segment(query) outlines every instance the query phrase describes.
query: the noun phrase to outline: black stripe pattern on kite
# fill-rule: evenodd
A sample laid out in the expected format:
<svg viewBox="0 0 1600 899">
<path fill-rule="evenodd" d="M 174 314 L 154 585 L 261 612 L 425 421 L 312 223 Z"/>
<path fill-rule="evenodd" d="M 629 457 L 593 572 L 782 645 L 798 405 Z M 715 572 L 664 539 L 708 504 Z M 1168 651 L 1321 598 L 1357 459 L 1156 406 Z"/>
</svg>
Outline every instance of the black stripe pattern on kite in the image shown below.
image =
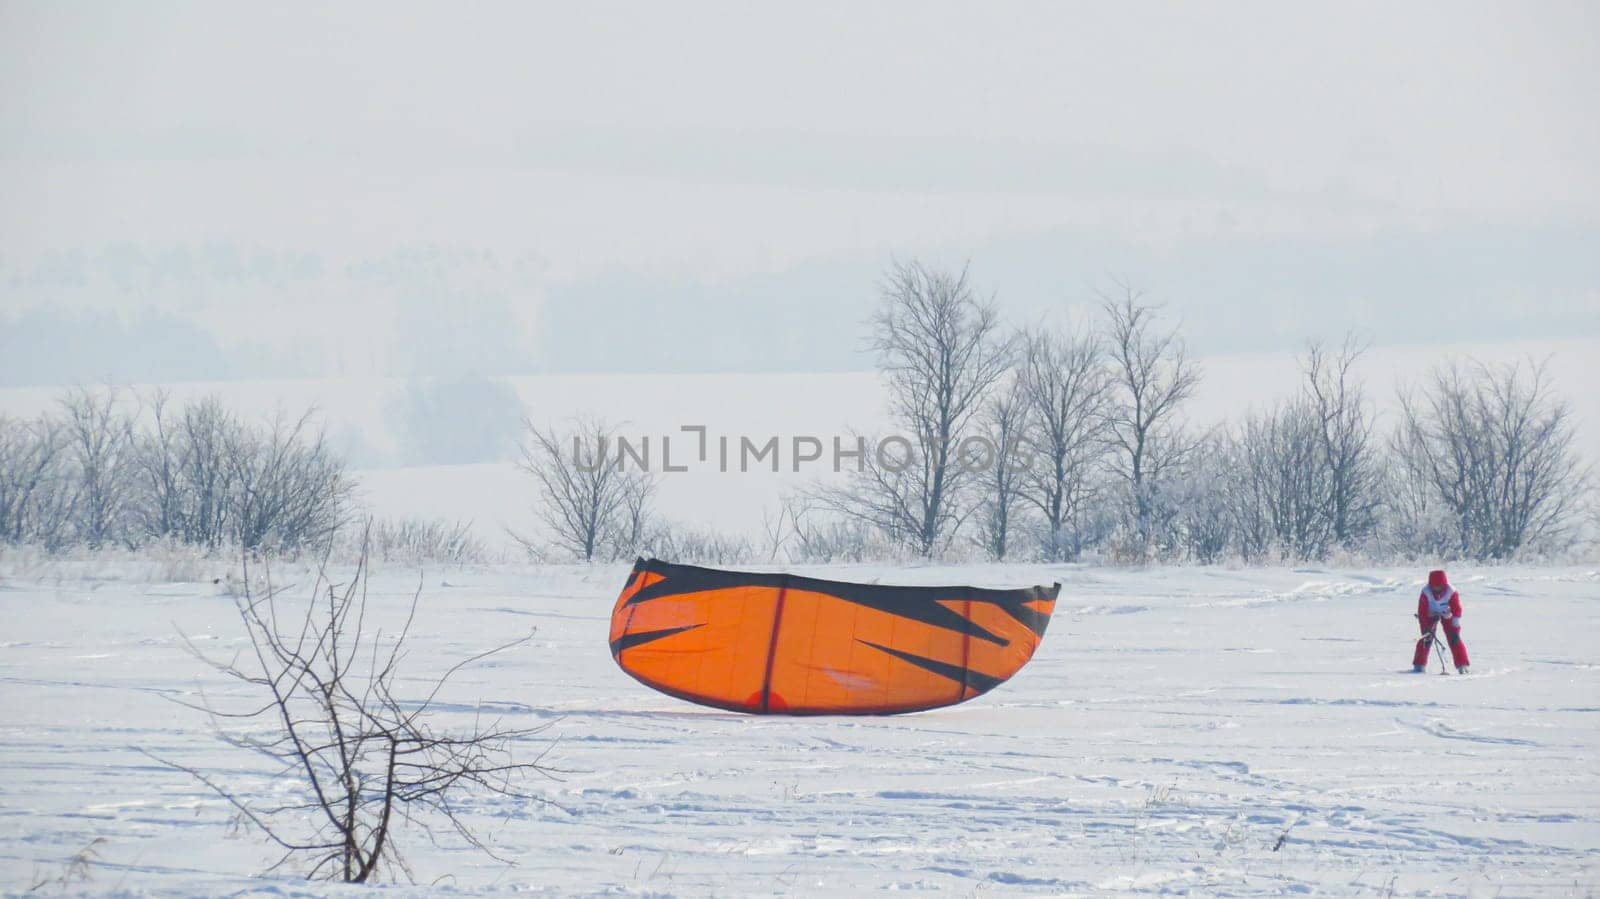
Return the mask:
<svg viewBox="0 0 1600 899">
<path fill-rule="evenodd" d="M 858 642 L 900 659 L 925 670 L 945 677 L 957 683 L 975 690 L 980 694 L 984 693 L 1004 682 L 1005 678 L 998 678 L 952 664 L 902 651 L 858 638 Z"/>
<path fill-rule="evenodd" d="M 1050 589 L 1002 590 L 968 587 L 934 587 L 845 583 L 778 573 L 724 571 L 639 559 L 635 572 L 654 571 L 663 578 L 639 590 L 624 604 L 630 606 L 685 593 L 754 586 L 778 587 L 815 592 L 929 626 L 977 638 L 998 646 L 1007 646 L 1011 642 L 941 604 L 938 600 L 979 602 L 994 605 L 1037 635 L 1042 636 L 1049 617 L 1025 606 L 1027 602 L 1053 598 L 1060 585 Z"/>
<path fill-rule="evenodd" d="M 611 653 L 615 656 L 627 649 L 648 643 L 701 627 L 701 623 L 684 626 L 645 632 L 627 633 L 610 642 Z"/>
</svg>

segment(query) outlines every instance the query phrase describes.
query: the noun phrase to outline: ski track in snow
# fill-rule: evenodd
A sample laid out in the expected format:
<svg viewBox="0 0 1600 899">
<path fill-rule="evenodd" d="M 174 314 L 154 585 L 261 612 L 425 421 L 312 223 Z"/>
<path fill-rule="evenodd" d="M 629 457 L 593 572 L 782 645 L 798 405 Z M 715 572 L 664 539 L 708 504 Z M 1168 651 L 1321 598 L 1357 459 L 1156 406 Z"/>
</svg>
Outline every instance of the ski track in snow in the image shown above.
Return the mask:
<svg viewBox="0 0 1600 899">
<path fill-rule="evenodd" d="M 1473 675 L 1403 674 L 1414 639 L 1414 571 L 1127 569 L 1009 566 L 804 569 L 809 573 L 893 582 L 1067 585 L 1036 659 L 992 694 L 947 710 L 883 718 L 758 718 L 692 706 L 644 689 L 614 667 L 606 645 L 606 618 L 627 566 L 459 569 L 427 574 L 409 662 L 418 685 L 459 659 L 536 627 L 530 645 L 462 672 L 435 707 L 444 725 L 480 715 L 547 727 L 525 752 L 550 751 L 559 779 L 529 784 L 553 804 L 480 796 L 465 806 L 506 865 L 452 842 L 403 833 L 400 845 L 422 884 L 398 892 L 660 895 L 873 895 L 889 891 L 995 894 L 1588 895 L 1600 888 L 1600 669 L 1591 661 L 1600 630 L 1600 580 L 1592 570 L 1492 569 L 1462 574 Z M 195 766 L 257 801 L 289 792 L 263 761 L 217 743 L 204 717 L 168 699 L 244 700 L 186 653 L 175 626 L 209 652 L 226 656 L 243 647 L 231 600 L 210 584 L 152 584 L 54 571 L 49 577 L 0 577 L 0 890 L 171 895 L 344 893 L 262 870 L 275 856 L 257 839 L 230 835 L 230 809 L 204 787 L 139 751 Z M 399 618 L 417 583 L 416 572 L 390 571 L 373 579 L 374 614 Z M 72 856 L 98 838 L 87 882 L 60 883 Z M 280 573 L 308 585 L 306 571 Z"/>
</svg>

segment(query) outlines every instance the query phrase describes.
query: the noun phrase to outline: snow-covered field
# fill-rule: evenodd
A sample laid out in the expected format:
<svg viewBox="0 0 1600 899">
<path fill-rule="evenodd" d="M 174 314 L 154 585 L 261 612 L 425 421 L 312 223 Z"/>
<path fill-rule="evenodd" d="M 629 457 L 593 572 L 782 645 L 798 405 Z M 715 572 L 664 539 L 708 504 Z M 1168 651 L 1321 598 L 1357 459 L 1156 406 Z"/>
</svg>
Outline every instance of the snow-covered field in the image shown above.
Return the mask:
<svg viewBox="0 0 1600 899">
<path fill-rule="evenodd" d="M 1453 571 L 1466 599 L 1465 634 L 1475 665 L 1469 677 L 1408 674 L 1417 571 L 1181 568 L 1125 570 L 1040 566 L 806 568 L 836 578 L 999 584 L 1063 581 L 1062 601 L 1038 655 L 1014 680 L 965 706 L 887 718 L 756 718 L 696 707 L 650 691 L 618 671 L 607 652 L 606 621 L 627 566 L 428 570 L 409 663 L 418 680 L 531 627 L 533 644 L 463 673 L 450 696 L 446 721 L 480 713 L 549 726 L 530 753 L 556 741 L 547 760 L 566 772 L 532 787 L 560 806 L 486 800 L 469 809 L 509 867 L 458 845 L 412 836 L 401 844 L 425 892 L 546 892 L 558 894 L 865 894 L 893 890 L 1010 894 L 1589 895 L 1600 889 L 1600 575 L 1592 569 L 1497 568 Z M 297 892 L 305 887 L 290 874 L 257 877 L 273 854 L 258 838 L 231 833 L 229 809 L 202 786 L 138 753 L 141 748 L 206 770 L 252 798 L 280 792 L 261 762 L 215 742 L 203 717 L 168 700 L 223 686 L 182 649 L 176 626 L 216 654 L 231 654 L 242 640 L 221 564 L 199 566 L 174 582 L 153 563 L 39 563 L 11 556 L 0 568 L 0 891 L 190 895 Z M 418 573 L 390 569 L 374 578 L 374 601 L 391 627 L 418 583 Z M 310 572 L 278 570 L 277 579 L 309 586 Z M 88 846 L 93 860 L 74 871 L 69 860 Z"/>
</svg>

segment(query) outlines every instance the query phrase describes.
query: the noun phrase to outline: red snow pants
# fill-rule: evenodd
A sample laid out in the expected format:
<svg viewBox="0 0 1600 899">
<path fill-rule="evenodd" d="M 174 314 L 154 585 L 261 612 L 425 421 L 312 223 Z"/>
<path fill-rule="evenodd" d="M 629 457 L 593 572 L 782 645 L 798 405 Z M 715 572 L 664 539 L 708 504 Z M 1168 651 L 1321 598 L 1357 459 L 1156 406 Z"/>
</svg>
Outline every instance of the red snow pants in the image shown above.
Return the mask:
<svg viewBox="0 0 1600 899">
<path fill-rule="evenodd" d="M 1413 666 L 1427 666 L 1432 640 L 1427 639 L 1427 635 L 1432 634 L 1436 625 L 1442 625 L 1446 640 L 1450 647 L 1454 663 L 1457 668 L 1466 667 L 1469 663 L 1466 647 L 1460 636 L 1460 630 L 1449 619 L 1428 618 L 1419 618 L 1419 624 L 1424 637 L 1417 642 L 1413 659 Z"/>
</svg>

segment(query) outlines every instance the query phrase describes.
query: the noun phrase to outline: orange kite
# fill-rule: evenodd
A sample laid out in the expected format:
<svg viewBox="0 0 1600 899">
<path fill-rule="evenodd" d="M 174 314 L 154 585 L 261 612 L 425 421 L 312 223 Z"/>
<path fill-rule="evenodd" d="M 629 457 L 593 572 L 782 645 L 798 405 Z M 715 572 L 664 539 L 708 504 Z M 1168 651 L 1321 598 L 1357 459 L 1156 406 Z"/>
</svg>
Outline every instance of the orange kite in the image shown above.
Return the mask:
<svg viewBox="0 0 1600 899">
<path fill-rule="evenodd" d="M 981 695 L 1013 676 L 1033 655 L 1045 631 L 1061 586 L 1003 589 L 903 586 L 838 582 L 789 574 L 729 571 L 641 559 L 635 565 L 613 609 L 610 633 L 611 653 L 621 668 L 646 686 L 686 700 L 723 709 L 760 714 L 892 714 L 952 705 Z"/>
</svg>

